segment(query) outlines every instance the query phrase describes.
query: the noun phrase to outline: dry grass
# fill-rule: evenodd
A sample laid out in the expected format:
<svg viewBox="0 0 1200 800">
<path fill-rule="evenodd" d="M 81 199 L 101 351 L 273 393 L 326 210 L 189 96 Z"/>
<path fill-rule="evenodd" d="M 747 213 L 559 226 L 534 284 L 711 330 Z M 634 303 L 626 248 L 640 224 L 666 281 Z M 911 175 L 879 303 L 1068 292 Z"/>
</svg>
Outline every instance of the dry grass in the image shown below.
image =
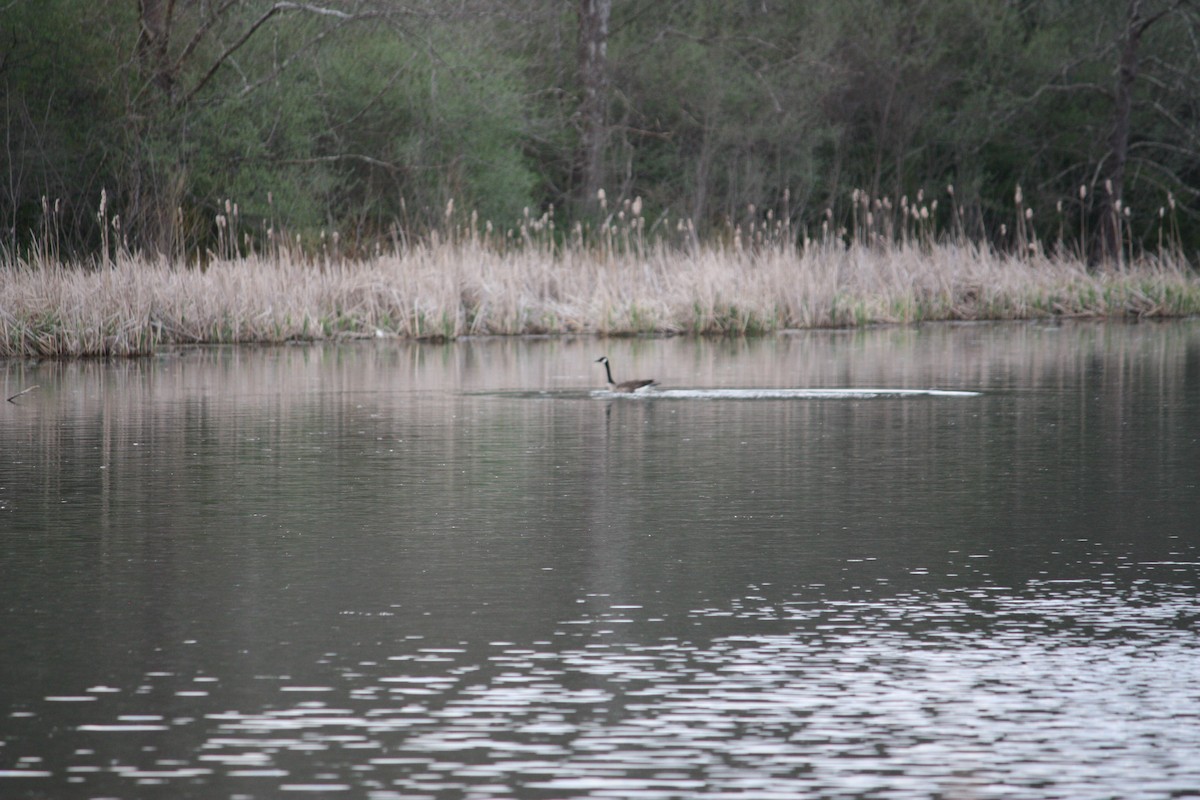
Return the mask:
<svg viewBox="0 0 1200 800">
<path fill-rule="evenodd" d="M 451 338 L 467 335 L 587 332 L 604 335 L 648 333 L 753 334 L 782 329 L 961 319 L 1010 319 L 1055 316 L 1171 316 L 1200 313 L 1200 280 L 1183 259 L 1163 255 L 1126 262 L 1119 271 L 1090 270 L 1078 259 L 1033 254 L 1005 255 L 985 246 L 913 241 L 886 245 L 806 242 L 802 248 L 741 238 L 708 245 L 646 243 L 635 226 L 603 246 L 576 243 L 557 247 L 537 239 L 501 246 L 477 236 L 430 240 L 358 261 L 293 257 L 284 252 L 212 260 L 204 270 L 126 254 L 100 265 L 63 266 L 41 258 L 0 263 L 0 356 L 55 357 L 144 354 L 165 343 L 270 342 L 364 336 Z"/>
</svg>

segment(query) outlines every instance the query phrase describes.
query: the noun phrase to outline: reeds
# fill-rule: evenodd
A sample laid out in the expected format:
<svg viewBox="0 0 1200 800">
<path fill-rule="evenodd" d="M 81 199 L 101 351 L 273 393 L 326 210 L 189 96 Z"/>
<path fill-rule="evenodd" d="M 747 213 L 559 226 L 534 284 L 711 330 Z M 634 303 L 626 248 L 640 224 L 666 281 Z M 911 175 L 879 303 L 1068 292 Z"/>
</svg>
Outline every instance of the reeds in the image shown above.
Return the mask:
<svg viewBox="0 0 1200 800">
<path fill-rule="evenodd" d="M 49 245 L 24 258 L 7 257 L 0 264 L 0 357 L 136 356 L 173 343 L 275 342 L 353 337 L 455 338 L 464 336 L 559 333 L 632 334 L 757 334 L 784 329 L 946 320 L 1010 319 L 1059 316 L 1169 316 L 1200 313 L 1200 280 L 1175 247 L 1136 256 L 1132 249 L 1110 267 L 1094 268 L 1060 242 L 1047 246 L 1033 234 L 1032 215 L 1017 196 L 1018 222 L 1006 247 L 967 240 L 951 192 L 949 234 L 936 230 L 937 203 L 874 201 L 856 193 L 844 227 L 829 210 L 813 235 L 792 230 L 788 221 L 749 208 L 746 220 L 703 242 L 689 222 L 660 219 L 648 228 L 638 199 L 620 204 L 596 228 L 555 232 L 553 212 L 525 218 L 504 233 L 447 209 L 445 227 L 418 238 L 394 236 L 390 245 L 353 258 L 342 255 L 337 237 L 322 237 L 319 250 L 301 251 L 288 236 L 272 233 L 258 251 L 250 238 L 237 239 L 235 205 L 218 222 L 218 245 L 204 267 L 134 254 L 106 239 L 103 257 L 87 265 L 61 264 Z"/>
</svg>

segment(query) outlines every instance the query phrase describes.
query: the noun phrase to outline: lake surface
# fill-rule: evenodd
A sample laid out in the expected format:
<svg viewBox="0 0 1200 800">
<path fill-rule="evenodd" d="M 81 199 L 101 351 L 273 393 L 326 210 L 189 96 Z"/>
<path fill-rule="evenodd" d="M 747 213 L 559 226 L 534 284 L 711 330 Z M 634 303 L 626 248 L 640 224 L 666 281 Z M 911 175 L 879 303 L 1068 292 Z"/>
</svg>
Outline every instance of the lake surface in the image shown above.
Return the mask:
<svg viewBox="0 0 1200 800">
<path fill-rule="evenodd" d="M 137 361 L 0 365 L 3 396 L 39 386 L 0 408 L 0 794 L 3 798 L 851 798 L 1170 798 L 1200 793 L 1200 320 L 1161 324 L 973 325 L 804 333 L 757 340 L 477 340 L 445 345 L 375 342 L 322 346 L 193 349 Z M 601 353 L 609 354 L 617 379 L 657 377 L 661 395 L 618 397 L 602 392 Z"/>
</svg>

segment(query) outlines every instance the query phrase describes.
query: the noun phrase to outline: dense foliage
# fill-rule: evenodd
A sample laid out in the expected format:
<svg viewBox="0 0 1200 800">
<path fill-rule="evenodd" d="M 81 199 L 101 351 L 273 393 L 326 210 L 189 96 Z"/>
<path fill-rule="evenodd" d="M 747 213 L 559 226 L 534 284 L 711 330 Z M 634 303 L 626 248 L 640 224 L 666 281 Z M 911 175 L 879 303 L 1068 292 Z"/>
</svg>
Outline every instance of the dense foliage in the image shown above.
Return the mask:
<svg viewBox="0 0 1200 800">
<path fill-rule="evenodd" d="M 1200 6 L 1188 0 L 738 0 L 603 0 L 603 57 L 582 65 L 581 3 L 558 0 L 328 0 L 314 3 L 265 0 L 11 0 L 0 5 L 0 103 L 6 122 L 0 149 L 0 242 L 9 252 L 41 247 L 80 256 L 120 248 L 183 257 L 222 246 L 241 250 L 284 236 L 313 247 L 336 230 L 345 252 L 370 252 L 376 245 L 445 226 L 447 213 L 508 229 L 524 216 L 550 214 L 562 232 L 641 197 L 648 226 L 666 230 L 681 220 L 718 233 L 752 220 L 786 226 L 793 236 L 853 236 L 866 214 L 926 213 L 933 231 L 1009 247 L 1018 235 L 1104 253 L 1100 237 L 1113 219 L 1124 246 L 1155 248 L 1162 236 L 1193 259 L 1200 253 Z M 607 189 L 604 207 L 583 189 L 598 182 Z"/>
</svg>

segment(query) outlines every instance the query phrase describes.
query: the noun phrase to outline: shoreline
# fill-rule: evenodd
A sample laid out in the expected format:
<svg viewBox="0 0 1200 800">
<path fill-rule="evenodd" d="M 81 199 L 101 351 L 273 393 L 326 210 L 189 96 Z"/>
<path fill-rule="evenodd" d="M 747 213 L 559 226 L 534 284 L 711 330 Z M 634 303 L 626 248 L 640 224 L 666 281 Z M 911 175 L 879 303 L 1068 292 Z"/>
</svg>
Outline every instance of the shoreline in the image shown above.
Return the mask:
<svg viewBox="0 0 1200 800">
<path fill-rule="evenodd" d="M 1200 314 L 1200 275 L 1181 258 L 1143 257 L 1121 268 L 1088 269 L 1081 261 L 1040 255 L 1017 257 L 974 245 L 765 247 L 701 246 L 686 249 L 647 245 L 623 251 L 528 246 L 502 251 L 471 240 L 425 244 L 355 262 L 255 255 L 213 262 L 204 270 L 140 256 L 121 255 L 104 268 L 20 262 L 0 264 L 0 358 L 137 357 L 182 344 L 272 344 L 363 339 L 446 341 L 478 336 L 753 336 L 794 331 L 937 322 L 1167 319 Z"/>
</svg>

